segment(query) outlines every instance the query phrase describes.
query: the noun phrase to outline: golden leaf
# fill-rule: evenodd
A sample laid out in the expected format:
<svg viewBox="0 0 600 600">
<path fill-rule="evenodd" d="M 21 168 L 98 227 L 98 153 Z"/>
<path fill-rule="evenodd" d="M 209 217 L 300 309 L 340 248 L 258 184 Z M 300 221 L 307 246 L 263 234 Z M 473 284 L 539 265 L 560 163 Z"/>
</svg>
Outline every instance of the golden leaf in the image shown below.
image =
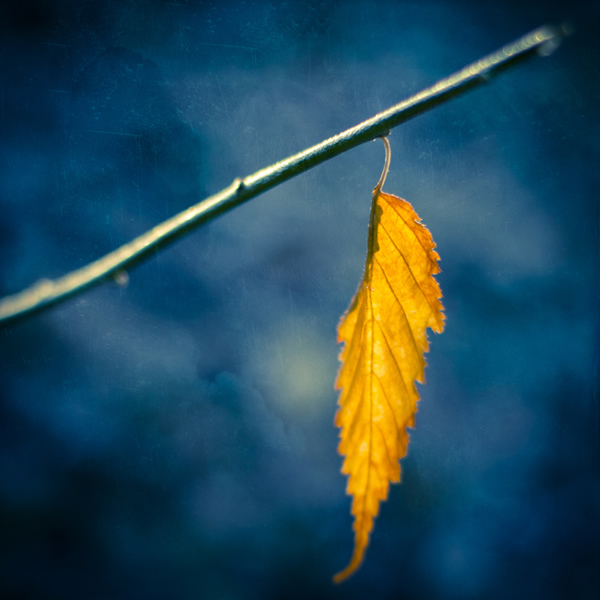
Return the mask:
<svg viewBox="0 0 600 600">
<path fill-rule="evenodd" d="M 388 139 L 383 138 L 386 148 L 386 164 L 379 182 L 373 192 L 368 238 L 368 250 L 363 280 L 348 310 L 342 318 L 338 328 L 338 342 L 345 343 L 340 356 L 341 365 L 335 387 L 341 390 L 335 424 L 341 428 L 339 450 L 346 457 L 341 471 L 349 476 L 347 493 L 353 496 L 352 509 L 355 536 L 354 551 L 349 565 L 334 577 L 334 582 L 340 582 L 355 572 L 363 560 L 380 502 L 387 499 L 389 482 L 400 482 L 400 459 L 406 455 L 408 443 L 407 427 L 413 427 L 419 397 L 414 381 L 424 382 L 425 359 L 423 355 L 429 348 L 426 333 L 428 327 L 439 333 L 443 331 L 444 319 L 440 288 L 433 275 L 439 272 L 438 255 L 431 235 L 407 201 L 381 191 L 389 166 L 390 152 Z"/>
</svg>

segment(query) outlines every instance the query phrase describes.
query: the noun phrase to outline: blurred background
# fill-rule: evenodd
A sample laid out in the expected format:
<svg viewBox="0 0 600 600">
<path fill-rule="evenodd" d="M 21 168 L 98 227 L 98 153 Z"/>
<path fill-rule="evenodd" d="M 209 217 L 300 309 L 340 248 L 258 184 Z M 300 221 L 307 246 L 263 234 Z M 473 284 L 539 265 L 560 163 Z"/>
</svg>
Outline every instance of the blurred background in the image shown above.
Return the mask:
<svg viewBox="0 0 600 600">
<path fill-rule="evenodd" d="M 362 276 L 371 193 L 382 169 L 384 150 L 381 142 L 365 144 L 278 187 L 195 232 L 131 272 L 129 286 L 104 285 L 41 315 L 0 330 L 0 593 L 3 598 L 87 599 L 468 598 L 599 598 L 600 590 L 599 208 L 599 3 L 502 2 L 242 1 L 3 1 L 0 16 L 0 290 L 5 295 L 84 265 L 233 181 L 348 128 L 544 23 L 572 22 L 576 30 L 550 58 L 534 58 L 483 87 L 398 127 L 391 136 L 393 155 L 385 190 L 410 200 L 438 242 L 447 326 L 444 335 L 431 337 L 427 376 L 402 480 L 381 508 L 363 568 L 343 586 L 333 586 L 330 577 L 348 563 L 354 542 L 335 426 L 336 327 Z"/>
</svg>

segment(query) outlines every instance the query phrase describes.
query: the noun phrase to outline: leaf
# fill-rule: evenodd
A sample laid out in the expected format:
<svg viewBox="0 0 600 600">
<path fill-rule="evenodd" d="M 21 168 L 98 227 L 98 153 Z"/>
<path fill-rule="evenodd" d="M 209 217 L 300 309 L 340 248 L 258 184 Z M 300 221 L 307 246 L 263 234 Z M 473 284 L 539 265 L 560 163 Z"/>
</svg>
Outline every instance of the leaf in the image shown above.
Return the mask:
<svg viewBox="0 0 600 600">
<path fill-rule="evenodd" d="M 433 275 L 440 271 L 436 246 L 431 235 L 407 201 L 381 191 L 389 163 L 389 142 L 383 137 L 386 147 L 386 166 L 379 183 L 374 189 L 368 236 L 368 250 L 363 280 L 348 310 L 342 318 L 338 328 L 338 342 L 345 343 L 340 356 L 341 365 L 335 387 L 341 390 L 335 424 L 341 428 L 339 453 L 346 456 L 341 471 L 349 476 L 347 493 L 353 496 L 352 509 L 355 536 L 354 551 L 348 566 L 333 578 L 337 584 L 355 572 L 363 560 L 380 502 L 387 499 L 390 482 L 399 482 L 401 473 L 399 460 L 407 454 L 408 438 L 407 427 L 413 427 L 419 397 L 414 381 L 424 383 L 425 353 L 429 348 L 426 333 L 428 327 L 438 333 L 443 331 L 444 319 L 440 288 Z"/>
</svg>

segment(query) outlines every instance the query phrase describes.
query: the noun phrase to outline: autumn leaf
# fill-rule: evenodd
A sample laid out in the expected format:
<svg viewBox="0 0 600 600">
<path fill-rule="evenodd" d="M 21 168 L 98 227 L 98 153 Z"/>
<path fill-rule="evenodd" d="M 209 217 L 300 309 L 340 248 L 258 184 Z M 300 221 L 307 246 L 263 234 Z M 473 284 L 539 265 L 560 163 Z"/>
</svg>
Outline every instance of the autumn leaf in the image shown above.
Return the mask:
<svg viewBox="0 0 600 600">
<path fill-rule="evenodd" d="M 386 165 L 373 194 L 368 237 L 368 251 L 363 279 L 349 309 L 342 318 L 338 328 L 338 342 L 345 343 L 340 356 L 341 365 L 335 387 L 341 390 L 335 424 L 341 428 L 339 451 L 345 458 L 341 472 L 349 475 L 347 493 L 353 496 L 352 509 L 355 537 L 353 554 L 348 566 L 334 577 L 334 582 L 340 582 L 355 572 L 363 560 L 380 502 L 387 499 L 390 482 L 399 482 L 401 473 L 399 460 L 406 455 L 409 438 L 406 428 L 413 427 L 419 396 L 414 381 L 424 382 L 425 359 L 423 355 L 429 348 L 426 332 L 427 327 L 438 333 L 443 331 L 444 319 L 440 288 L 433 275 L 439 272 L 438 255 L 431 235 L 407 201 L 381 191 L 389 167 L 390 151 L 388 139 L 383 138 L 386 148 Z"/>
</svg>

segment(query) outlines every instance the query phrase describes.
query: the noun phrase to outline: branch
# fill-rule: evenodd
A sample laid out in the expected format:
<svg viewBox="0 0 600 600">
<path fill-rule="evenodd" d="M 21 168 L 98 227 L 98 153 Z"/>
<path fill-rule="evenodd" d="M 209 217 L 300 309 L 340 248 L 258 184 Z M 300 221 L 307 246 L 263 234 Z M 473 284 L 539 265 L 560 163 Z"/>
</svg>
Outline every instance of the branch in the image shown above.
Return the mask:
<svg viewBox="0 0 600 600">
<path fill-rule="evenodd" d="M 55 280 L 43 279 L 23 291 L 0 300 L 0 323 L 7 323 L 44 310 L 111 278 L 118 280 L 124 271 L 205 223 L 291 178 L 325 161 L 361 144 L 387 134 L 390 129 L 467 91 L 490 80 L 492 76 L 526 58 L 536 55 L 549 55 L 559 44 L 563 33 L 557 28 L 544 26 L 507 45 L 404 101 L 345 131 L 299 153 L 287 158 L 242 179 L 237 179 L 225 189 L 176 215 L 126 244 L 84 267 Z"/>
</svg>

